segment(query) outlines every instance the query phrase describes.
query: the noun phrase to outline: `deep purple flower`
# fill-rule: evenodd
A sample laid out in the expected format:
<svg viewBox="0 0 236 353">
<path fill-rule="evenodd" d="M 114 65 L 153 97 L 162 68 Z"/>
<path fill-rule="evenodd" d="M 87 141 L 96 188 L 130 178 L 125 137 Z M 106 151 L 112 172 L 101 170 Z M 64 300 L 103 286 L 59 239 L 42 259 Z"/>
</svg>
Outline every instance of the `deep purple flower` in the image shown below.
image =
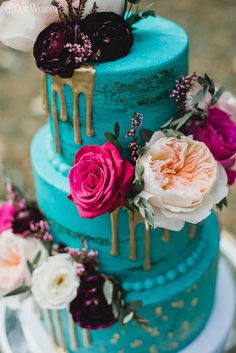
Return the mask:
<svg viewBox="0 0 236 353">
<path fill-rule="evenodd" d="M 236 145 L 236 126 L 228 114 L 218 108 L 211 108 L 206 119 L 205 117 L 204 123 L 193 120 L 190 123 L 187 129 L 187 134 L 193 134 L 194 138 L 205 143 L 208 147 L 217 161 L 220 162 L 225 169 L 228 176 L 228 181 L 229 185 L 233 184 L 236 178 L 236 171 L 232 169 L 235 163 Z"/>
<path fill-rule="evenodd" d="M 112 12 L 99 12 L 88 15 L 81 23 L 81 29 L 84 33 L 88 35 L 92 43 L 94 50 L 99 50 L 101 51 L 99 59 L 100 62 L 112 61 L 125 56 L 128 54 L 133 44 L 133 37 L 132 30 L 129 24 L 120 16 Z"/>
<path fill-rule="evenodd" d="M 16 234 L 20 234 L 24 236 L 24 235 L 29 233 L 33 233 L 33 226 L 44 219 L 44 217 L 40 210 L 35 206 L 26 206 L 25 208 L 18 211 L 14 214 L 14 218 L 12 222 L 12 228 L 14 233 Z"/>
<path fill-rule="evenodd" d="M 70 306 L 70 310 L 74 320 L 80 327 L 87 329 L 93 330 L 111 327 L 117 320 L 114 315 L 112 309 L 112 305 L 108 304 L 103 292 L 103 288 L 105 281 L 104 275 L 96 274 L 91 275 L 86 275 L 81 277 L 80 288 L 79 286 L 77 296 Z"/>
<path fill-rule="evenodd" d="M 58 75 L 63 78 L 68 78 L 72 77 L 74 70 L 80 67 L 84 63 L 88 61 L 96 60 L 99 55 L 92 50 L 92 45 L 87 35 L 81 33 L 80 28 L 78 24 L 72 24 L 70 25 L 63 22 L 59 22 L 50 25 L 39 34 L 34 46 L 34 54 L 37 66 L 44 72 L 53 75 Z"/>
</svg>

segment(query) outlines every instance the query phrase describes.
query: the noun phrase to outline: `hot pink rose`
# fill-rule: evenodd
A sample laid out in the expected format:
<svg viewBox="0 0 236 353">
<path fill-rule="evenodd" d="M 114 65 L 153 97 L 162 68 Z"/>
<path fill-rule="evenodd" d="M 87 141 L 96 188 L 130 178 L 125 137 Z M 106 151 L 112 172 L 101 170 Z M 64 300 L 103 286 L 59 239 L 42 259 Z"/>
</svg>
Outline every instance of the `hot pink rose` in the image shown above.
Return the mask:
<svg viewBox="0 0 236 353">
<path fill-rule="evenodd" d="M 16 209 L 10 202 L 6 202 L 0 205 L 0 233 L 1 233 L 6 230 L 8 230 L 12 228 L 12 223 L 13 217 L 16 211 Z"/>
<path fill-rule="evenodd" d="M 93 218 L 108 212 L 113 212 L 116 208 L 125 204 L 127 193 L 131 188 L 134 177 L 134 168 L 127 160 L 123 160 L 118 149 L 113 145 L 108 142 L 101 146 L 83 146 L 76 155 L 74 165 L 70 171 L 69 175 L 70 193 L 69 197 L 76 205 L 81 217 L 88 218 Z"/>
<path fill-rule="evenodd" d="M 215 107 L 210 109 L 207 117 L 203 126 L 196 121 L 192 121 L 188 129 L 188 133 L 193 134 L 194 138 L 205 143 L 208 147 L 217 161 L 221 163 L 227 172 L 229 185 L 233 184 L 235 180 L 236 176 L 236 172 L 232 169 L 235 163 L 236 145 L 236 126 L 231 119 L 229 115 L 225 112 L 218 108 Z"/>
</svg>

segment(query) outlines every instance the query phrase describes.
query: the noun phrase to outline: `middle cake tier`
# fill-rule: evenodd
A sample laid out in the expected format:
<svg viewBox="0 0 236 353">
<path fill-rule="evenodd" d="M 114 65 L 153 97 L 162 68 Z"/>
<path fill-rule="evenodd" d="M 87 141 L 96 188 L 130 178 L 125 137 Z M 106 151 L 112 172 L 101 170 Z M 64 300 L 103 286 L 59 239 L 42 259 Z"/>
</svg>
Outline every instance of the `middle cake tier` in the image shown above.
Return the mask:
<svg viewBox="0 0 236 353">
<path fill-rule="evenodd" d="M 218 224 L 214 215 L 210 216 L 205 222 L 196 226 L 187 224 L 181 232 L 170 232 L 164 229 L 146 230 L 143 219 L 138 215 L 130 213 L 127 209 L 121 208 L 110 214 L 105 214 L 93 219 L 80 218 L 75 205 L 67 197 L 69 193 L 69 187 L 68 178 L 59 172 L 53 165 L 48 157 L 50 153 L 50 135 L 49 126 L 44 126 L 35 137 L 32 146 L 32 159 L 37 197 L 38 202 L 49 222 L 55 241 L 74 248 L 81 248 L 82 241 L 86 240 L 90 249 L 98 250 L 101 260 L 101 271 L 117 276 L 122 280 L 124 289 L 140 291 L 164 284 L 177 278 L 182 274 L 186 272 L 198 262 L 205 250 L 206 245 L 204 240 L 209 232 L 218 233 Z"/>
</svg>

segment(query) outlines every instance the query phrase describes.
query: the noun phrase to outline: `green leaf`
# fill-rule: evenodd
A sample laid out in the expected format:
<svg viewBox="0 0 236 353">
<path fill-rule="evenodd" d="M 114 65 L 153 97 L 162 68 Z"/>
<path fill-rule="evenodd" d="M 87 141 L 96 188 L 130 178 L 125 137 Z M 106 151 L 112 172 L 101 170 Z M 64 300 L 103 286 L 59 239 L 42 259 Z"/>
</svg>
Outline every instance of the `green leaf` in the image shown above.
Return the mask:
<svg viewBox="0 0 236 353">
<path fill-rule="evenodd" d="M 22 294 L 29 291 L 30 290 L 30 286 L 24 285 L 18 288 L 19 289 L 14 290 L 11 292 L 5 295 L 4 297 L 8 297 L 17 295 Z"/>
<path fill-rule="evenodd" d="M 211 101 L 210 106 L 213 106 L 218 102 L 225 90 L 225 87 L 223 86 L 221 86 L 217 91 L 214 96 L 213 96 Z"/>
<path fill-rule="evenodd" d="M 41 257 L 42 251 L 41 253 L 41 249 L 36 255 L 34 259 L 32 265 L 33 263 L 33 265 L 35 268 L 38 264 Z"/>
<path fill-rule="evenodd" d="M 119 141 L 117 140 L 115 135 L 109 132 L 105 133 L 104 134 L 105 138 L 111 143 L 122 153 L 122 147 Z"/>
<path fill-rule="evenodd" d="M 156 12 L 153 10 L 147 10 L 149 11 L 145 11 L 142 13 L 142 17 L 145 18 L 150 16 L 155 17 L 156 16 Z"/>
<path fill-rule="evenodd" d="M 217 209 L 221 211 L 223 210 L 223 208 L 228 206 L 228 202 L 227 198 L 224 198 L 223 200 L 216 205 Z"/>
<path fill-rule="evenodd" d="M 209 92 L 214 95 L 215 91 L 215 87 L 214 80 L 209 77 L 208 74 L 205 74 L 204 78 L 206 82 L 209 87 Z"/>
<path fill-rule="evenodd" d="M 114 130 L 116 139 L 118 139 L 120 134 L 120 127 L 118 122 L 116 122 L 115 125 Z"/>
<path fill-rule="evenodd" d="M 170 126 L 174 119 L 174 117 L 171 118 L 171 119 L 166 122 L 166 123 L 161 126 L 161 129 L 164 129 Z"/>
<path fill-rule="evenodd" d="M 29 270 L 31 274 L 34 272 L 35 268 L 33 264 L 28 260 L 27 261 L 27 265 Z"/>
<path fill-rule="evenodd" d="M 134 317 L 134 312 L 132 311 L 130 312 L 125 316 L 124 316 L 122 320 L 122 324 L 125 325 L 129 323 Z"/>
<path fill-rule="evenodd" d="M 141 185 L 142 183 L 142 176 L 144 172 L 144 168 L 143 165 L 139 164 L 136 164 L 135 171 L 135 177 L 134 184 L 138 184 Z"/>
<path fill-rule="evenodd" d="M 172 137 L 179 139 L 180 139 L 182 135 L 183 134 L 177 131 L 178 130 L 170 129 L 164 129 L 163 132 L 166 136 L 167 137 L 169 138 Z"/>
<path fill-rule="evenodd" d="M 149 142 L 151 138 L 153 135 L 153 131 L 150 130 L 145 128 L 142 128 L 140 132 L 141 137 L 144 143 Z"/>
<path fill-rule="evenodd" d="M 193 116 L 194 112 L 192 111 L 190 112 L 189 112 L 182 117 L 178 124 L 176 128 L 176 130 L 178 130 L 185 125 L 192 116 Z"/>
<path fill-rule="evenodd" d="M 108 304 L 109 305 L 111 305 L 113 300 L 114 285 L 113 284 L 111 280 L 107 279 L 106 279 L 103 286 L 103 293 L 105 297 Z"/>
</svg>

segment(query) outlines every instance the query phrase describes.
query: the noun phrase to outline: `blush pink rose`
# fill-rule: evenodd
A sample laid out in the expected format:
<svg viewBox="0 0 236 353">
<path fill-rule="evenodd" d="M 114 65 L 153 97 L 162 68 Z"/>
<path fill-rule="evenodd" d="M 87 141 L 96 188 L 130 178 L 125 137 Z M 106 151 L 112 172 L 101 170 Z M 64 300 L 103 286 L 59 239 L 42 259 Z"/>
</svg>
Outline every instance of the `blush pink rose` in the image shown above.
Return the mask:
<svg viewBox="0 0 236 353">
<path fill-rule="evenodd" d="M 220 109 L 231 116 L 234 122 L 236 122 L 236 99 L 229 91 L 225 91 L 222 95 L 217 103 L 216 107 Z"/>
<path fill-rule="evenodd" d="M 41 252 L 39 264 L 47 258 L 48 254 L 41 241 L 37 239 L 33 238 L 29 238 L 25 239 L 17 235 L 13 234 L 11 230 L 7 230 L 2 233 L 0 237 L 0 298 L 5 295 L 15 290 L 25 284 L 31 286 L 31 274 L 27 262 L 28 261 L 32 262 L 37 254 Z"/>
<path fill-rule="evenodd" d="M 116 208 L 125 204 L 128 191 L 131 189 L 134 178 L 134 168 L 129 161 L 123 160 L 119 151 L 113 144 L 108 142 L 101 146 L 85 146 L 80 149 L 76 155 L 74 165 L 70 171 L 69 175 L 70 193 L 69 198 L 74 202 L 78 209 L 80 216 L 86 218 L 93 218 L 108 212 L 113 212 Z"/>
<path fill-rule="evenodd" d="M 227 177 L 225 172 L 221 165 L 217 163 L 207 146 L 203 143 L 195 140 L 191 137 L 182 136 L 181 139 L 167 137 L 161 132 L 155 132 L 147 146 L 148 149 L 139 162 L 144 168 L 143 178 L 144 182 L 144 190 L 138 195 L 150 203 L 154 212 L 154 228 L 160 227 L 176 231 L 180 231 L 186 222 L 195 224 L 200 222 L 209 216 L 213 207 L 228 195 L 227 181 Z M 140 208 L 140 212 L 144 216 L 143 208 Z"/>
<path fill-rule="evenodd" d="M 236 125 L 231 119 L 229 114 L 216 107 L 209 109 L 208 115 L 203 125 L 193 120 L 188 128 L 188 133 L 193 134 L 194 138 L 205 143 L 206 144 L 217 161 L 220 162 L 225 169 L 228 176 L 228 184 L 230 185 L 234 183 L 236 176 L 236 172 L 233 168 L 235 164 L 236 146 Z"/>
<path fill-rule="evenodd" d="M 0 205 L 0 233 L 2 233 L 4 231 L 12 228 L 12 225 L 13 217 L 16 211 L 16 208 L 10 202 L 6 202 Z"/>
</svg>

